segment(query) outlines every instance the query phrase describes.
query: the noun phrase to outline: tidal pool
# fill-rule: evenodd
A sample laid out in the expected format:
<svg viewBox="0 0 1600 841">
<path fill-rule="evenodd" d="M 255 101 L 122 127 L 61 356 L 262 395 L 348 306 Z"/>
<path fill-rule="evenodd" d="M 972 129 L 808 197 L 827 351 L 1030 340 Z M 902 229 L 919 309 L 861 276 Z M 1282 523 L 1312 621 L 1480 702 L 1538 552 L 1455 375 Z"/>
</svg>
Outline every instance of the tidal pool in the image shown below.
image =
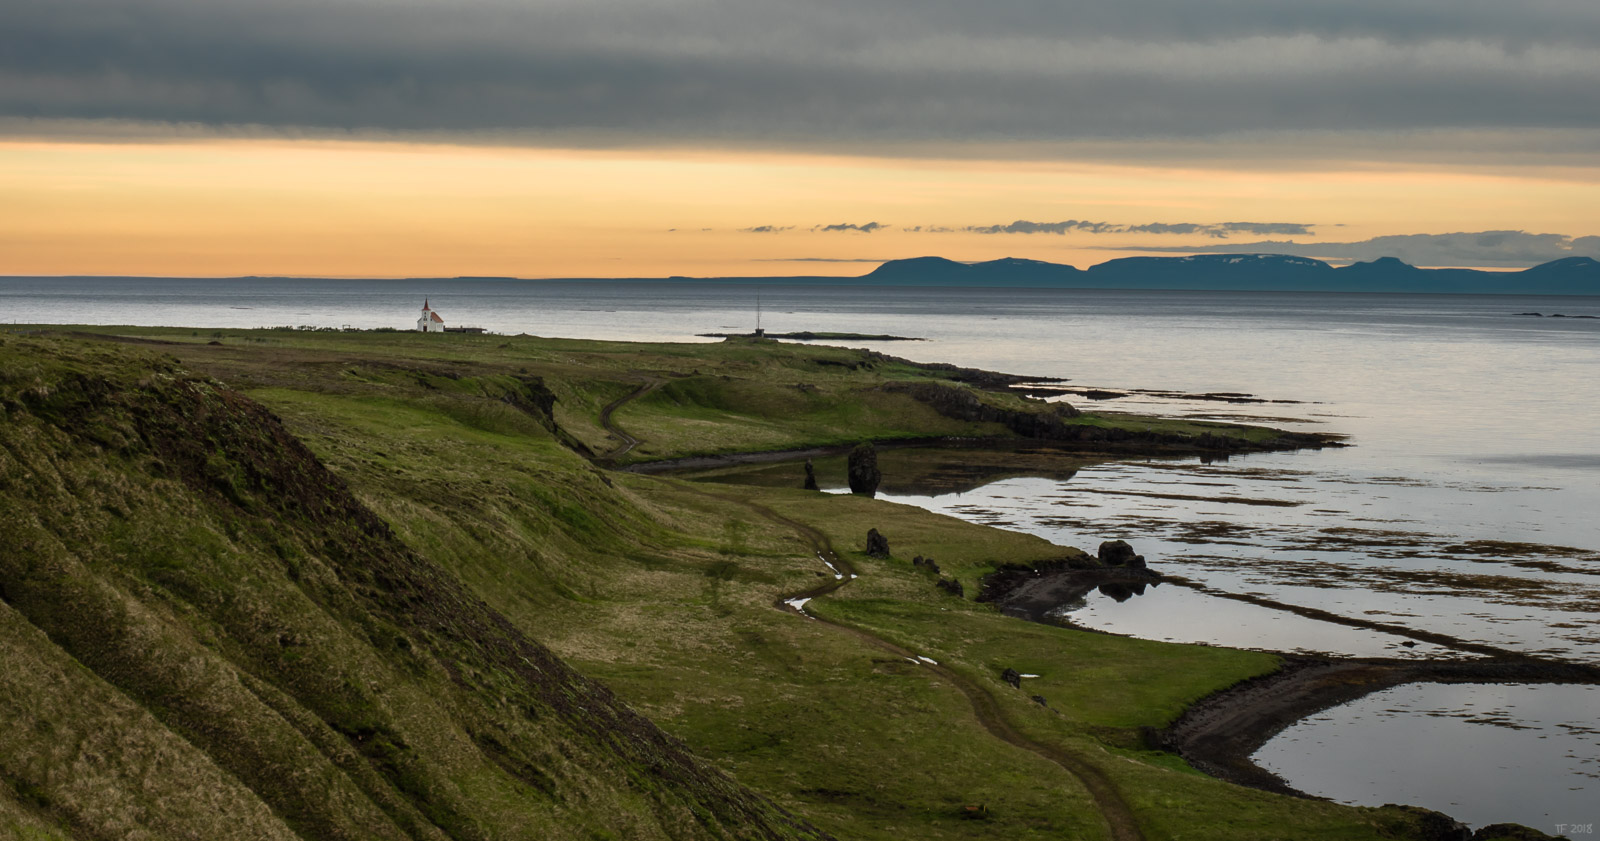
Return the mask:
<svg viewBox="0 0 1600 841">
<path fill-rule="evenodd" d="M 1574 544 L 1535 542 L 1546 535 L 1516 519 L 1550 491 L 1509 482 L 1461 490 L 1394 476 L 1324 475 L 1305 469 L 1337 458 L 1341 453 L 1274 453 L 1209 464 L 1193 460 L 1146 460 L 1085 465 L 1069 476 L 1006 476 L 952 493 L 891 487 L 878 496 L 976 522 L 1035 534 L 1059 544 L 1093 550 L 1102 540 L 1128 539 L 1158 573 L 1178 575 L 1212 592 L 1234 593 L 1365 622 L 1442 634 L 1472 643 L 1554 658 L 1600 664 L 1600 551 L 1600 536 L 1576 515 L 1550 516 L 1546 527 Z M 1070 606 L 1073 624 L 1147 638 L 1374 656 L 1371 646 L 1325 622 L 1323 639 L 1282 645 L 1244 640 L 1271 640 L 1295 622 L 1281 612 L 1228 603 L 1213 610 L 1191 610 L 1165 587 L 1152 595 L 1118 604 L 1106 601 Z M 1505 507 L 1496 518 L 1454 503 L 1467 496 L 1495 499 Z"/>
<path fill-rule="evenodd" d="M 1537 684 L 1454 684 L 1418 683 L 1384 690 L 1302 720 L 1265 743 L 1252 759 L 1303 792 L 1357 805 L 1408 804 L 1439 810 L 1475 827 L 1504 822 L 1517 822 L 1557 836 L 1592 837 L 1600 820 L 1600 732 L 1594 720 L 1600 706 L 1600 686 Z"/>
<path fill-rule="evenodd" d="M 1145 593 L 1129 597 L 1123 593 L 1092 592 L 1080 602 L 1067 603 L 1053 612 L 1050 617 L 1109 632 L 1173 642 L 1198 642 L 1212 645 L 1314 654 L 1331 654 L 1368 657 L 1429 658 L 1461 656 L 1459 652 L 1429 643 L 1413 641 L 1397 635 L 1361 628 L 1343 626 L 1278 610 L 1221 598 L 1173 584 L 1145 588 Z M 1218 622 L 1217 616 L 1226 616 L 1228 621 Z"/>
</svg>

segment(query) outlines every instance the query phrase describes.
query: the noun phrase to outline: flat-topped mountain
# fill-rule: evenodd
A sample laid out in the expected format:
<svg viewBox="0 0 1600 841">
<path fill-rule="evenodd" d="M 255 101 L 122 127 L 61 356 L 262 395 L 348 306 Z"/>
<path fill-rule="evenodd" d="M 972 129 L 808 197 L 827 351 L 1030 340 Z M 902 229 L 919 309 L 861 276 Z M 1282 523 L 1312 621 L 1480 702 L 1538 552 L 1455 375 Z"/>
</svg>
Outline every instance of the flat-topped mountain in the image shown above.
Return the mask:
<svg viewBox="0 0 1600 841">
<path fill-rule="evenodd" d="M 1256 291 L 1331 291 L 1589 295 L 1600 294 L 1600 262 L 1590 257 L 1568 257 L 1520 271 L 1501 272 L 1466 269 L 1424 269 L 1390 256 L 1337 268 L 1317 259 L 1275 254 L 1210 254 L 1175 257 L 1134 257 L 1114 259 L 1082 270 L 1070 265 L 1014 258 L 967 264 L 935 256 L 889 261 L 860 278 L 869 282 L 904 285 Z"/>
<path fill-rule="evenodd" d="M 1085 273 L 1073 266 L 1019 258 L 1008 258 L 976 263 L 964 263 L 932 256 L 886 262 L 865 276 L 877 282 L 946 285 L 992 285 L 989 279 L 1004 277 L 1010 286 L 1044 286 L 1067 285 Z"/>
</svg>

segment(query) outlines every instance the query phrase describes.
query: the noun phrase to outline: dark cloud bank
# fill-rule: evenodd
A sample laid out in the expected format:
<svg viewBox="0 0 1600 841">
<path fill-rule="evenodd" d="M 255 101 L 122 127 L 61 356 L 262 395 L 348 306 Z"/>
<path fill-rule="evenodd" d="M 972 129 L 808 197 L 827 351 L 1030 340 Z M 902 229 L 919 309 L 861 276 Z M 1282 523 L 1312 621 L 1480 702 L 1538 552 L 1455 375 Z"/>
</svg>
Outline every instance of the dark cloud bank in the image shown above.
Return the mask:
<svg viewBox="0 0 1600 841">
<path fill-rule="evenodd" d="M 981 4 L 951 0 L 680 0 L 671 4 L 639 0 L 450 0 L 9 0 L 0 27 L 0 118 L 8 131 L 88 131 L 80 121 L 123 121 L 274 132 L 426 133 L 450 137 L 505 136 L 532 142 L 709 142 L 802 148 L 824 146 L 957 148 L 965 144 L 1216 138 L 1260 134 L 1284 138 L 1365 133 L 1396 146 L 1421 133 L 1442 132 L 1470 147 L 1479 134 L 1527 151 L 1539 145 L 1517 139 L 1538 133 L 1545 152 L 1593 151 L 1600 122 L 1600 4 L 1590 0 L 1212 0 L 1138 0 L 1068 3 L 1004 0 Z"/>
</svg>

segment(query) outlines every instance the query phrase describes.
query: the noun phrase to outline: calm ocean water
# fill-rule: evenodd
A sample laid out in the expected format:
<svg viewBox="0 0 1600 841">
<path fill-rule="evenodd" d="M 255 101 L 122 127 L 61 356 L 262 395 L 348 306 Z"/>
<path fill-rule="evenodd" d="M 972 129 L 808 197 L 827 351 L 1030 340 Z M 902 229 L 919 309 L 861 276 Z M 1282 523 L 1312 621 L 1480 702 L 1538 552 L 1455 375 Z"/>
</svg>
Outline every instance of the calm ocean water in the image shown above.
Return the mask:
<svg viewBox="0 0 1600 841">
<path fill-rule="evenodd" d="M 425 296 L 448 322 L 510 333 L 649 341 L 701 341 L 693 333 L 751 329 L 759 296 L 768 331 L 827 330 L 923 337 L 927 342 L 865 344 L 894 355 L 1070 380 L 1070 386 L 1168 391 L 1191 397 L 1134 393 L 1091 405 L 1096 409 L 1247 420 L 1350 435 L 1349 449 L 1253 456 L 1208 465 L 1192 460 L 1122 462 L 1084 469 L 1070 480 L 1012 478 L 958 495 L 896 498 L 965 518 L 1038 533 L 1057 542 L 1091 548 L 1106 539 L 1127 538 L 1162 572 L 1184 576 L 1196 587 L 1162 587 L 1122 604 L 1098 595 L 1068 609 L 1073 622 L 1151 638 L 1365 655 L 1440 654 L 1437 650 L 1222 599 L 1213 592 L 1237 593 L 1554 657 L 1600 664 L 1600 357 L 1600 319 L 1530 317 L 1518 312 L 1600 316 L 1600 298 L 757 286 L 674 283 L 473 281 L 0 279 L 0 321 L 229 327 L 296 325 L 410 328 Z M 1550 832 L 1555 821 L 1574 822 L 1600 798 L 1593 776 L 1518 767 L 1515 786 L 1539 780 L 1555 794 L 1527 813 L 1484 815 L 1481 820 L 1521 820 Z M 1464 781 L 1442 802 L 1424 790 L 1414 802 L 1452 812 L 1474 799 Z M 1215 392 L 1247 393 L 1272 402 L 1224 403 L 1192 398 Z M 1439 772 L 1397 761 L 1382 764 L 1399 779 Z M 1593 712 L 1568 712 L 1558 725 L 1594 728 Z M 1329 786 L 1328 796 L 1368 802 L 1360 791 Z M 1316 776 L 1281 762 L 1291 782 Z M 1473 721 L 1452 719 L 1454 740 Z M 1298 728 L 1291 738 L 1316 741 L 1317 734 Z M 1371 762 L 1357 776 L 1373 782 Z"/>
</svg>

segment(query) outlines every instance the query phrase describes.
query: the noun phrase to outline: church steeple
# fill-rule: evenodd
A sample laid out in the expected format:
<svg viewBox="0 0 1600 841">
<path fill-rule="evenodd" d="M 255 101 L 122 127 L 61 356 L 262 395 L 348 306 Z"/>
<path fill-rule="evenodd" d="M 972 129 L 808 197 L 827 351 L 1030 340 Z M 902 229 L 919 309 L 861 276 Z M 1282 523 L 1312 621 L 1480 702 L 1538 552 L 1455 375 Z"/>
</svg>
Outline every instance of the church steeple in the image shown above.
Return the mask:
<svg viewBox="0 0 1600 841">
<path fill-rule="evenodd" d="M 446 329 L 444 322 L 437 312 L 431 310 L 431 303 L 426 299 L 417 322 L 417 330 L 424 332 L 442 332 Z"/>
</svg>

